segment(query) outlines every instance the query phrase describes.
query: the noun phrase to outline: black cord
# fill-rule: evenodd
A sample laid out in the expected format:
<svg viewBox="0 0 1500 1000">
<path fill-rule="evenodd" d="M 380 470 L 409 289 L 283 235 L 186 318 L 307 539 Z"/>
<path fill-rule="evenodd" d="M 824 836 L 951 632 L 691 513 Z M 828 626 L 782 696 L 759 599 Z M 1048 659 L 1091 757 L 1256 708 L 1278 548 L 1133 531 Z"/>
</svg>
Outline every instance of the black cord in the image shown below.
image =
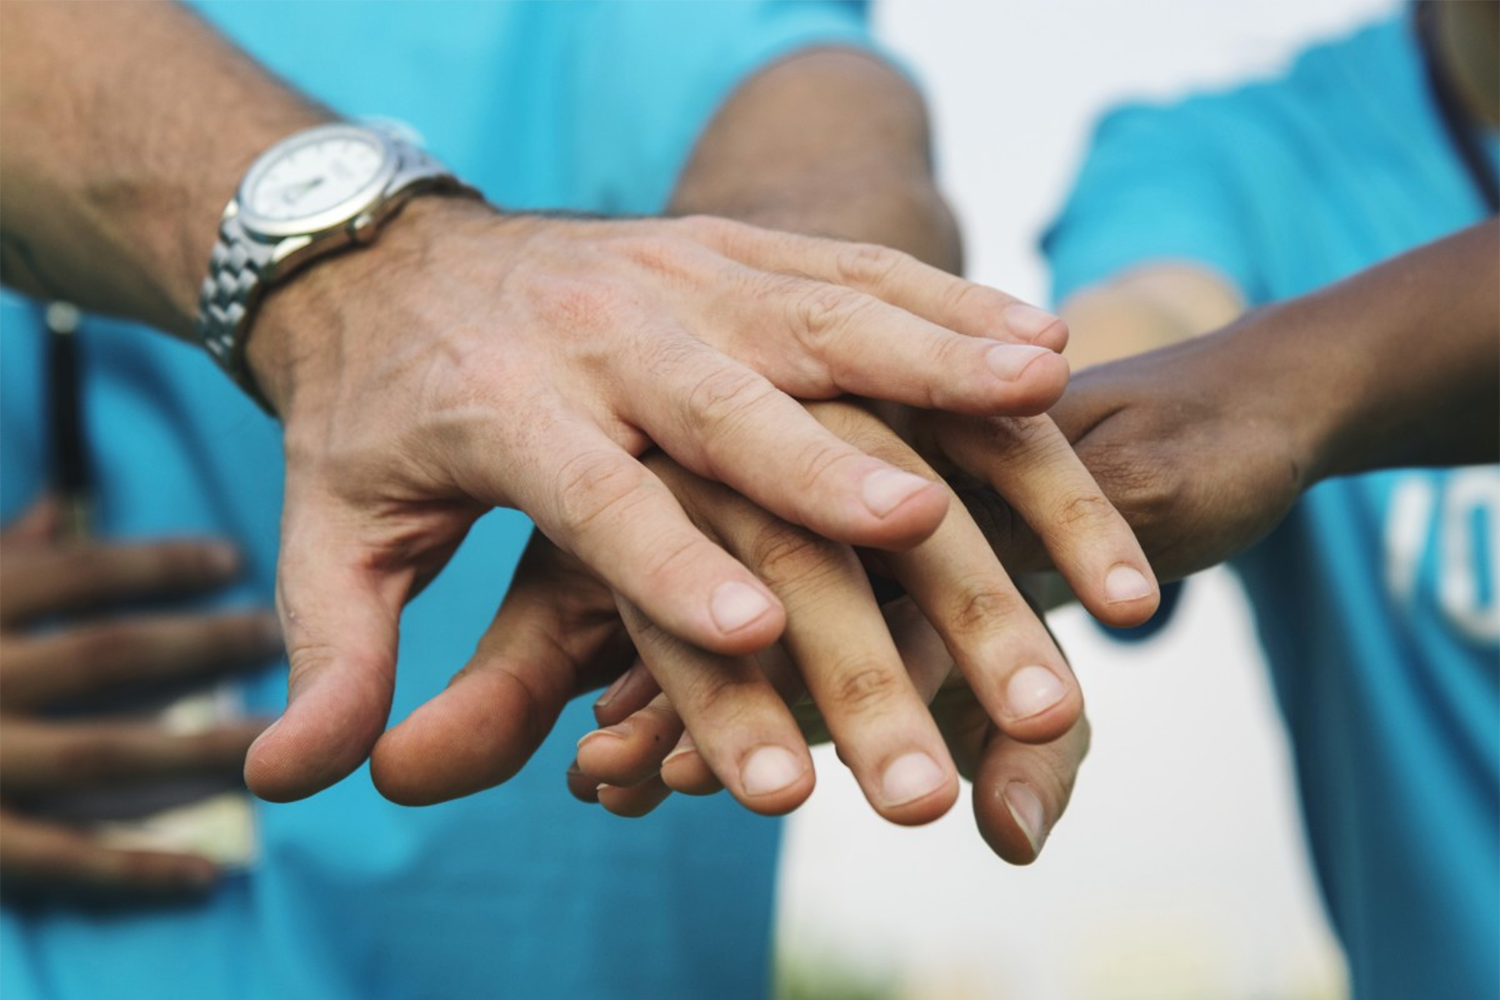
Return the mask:
<svg viewBox="0 0 1500 1000">
<path fill-rule="evenodd" d="M 51 302 L 45 309 L 45 324 L 47 331 L 48 406 L 50 435 L 52 486 L 62 504 L 64 537 L 81 537 L 88 532 L 92 480 L 84 427 L 80 361 L 77 334 L 80 318 L 78 310 L 68 302 Z"/>
</svg>

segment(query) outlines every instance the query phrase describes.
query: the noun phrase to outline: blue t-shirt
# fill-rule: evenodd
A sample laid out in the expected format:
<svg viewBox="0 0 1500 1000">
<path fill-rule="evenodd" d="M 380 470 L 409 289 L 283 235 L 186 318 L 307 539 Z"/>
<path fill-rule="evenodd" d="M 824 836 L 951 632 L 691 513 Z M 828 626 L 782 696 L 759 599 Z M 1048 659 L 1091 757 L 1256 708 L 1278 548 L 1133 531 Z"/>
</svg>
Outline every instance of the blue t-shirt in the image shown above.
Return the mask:
<svg viewBox="0 0 1500 1000">
<path fill-rule="evenodd" d="M 500 789 L 429 809 L 403 809 L 377 796 L 365 770 L 305 803 L 257 806 L 261 858 L 247 874 L 231 877 L 206 904 L 139 911 L 6 910 L 0 920 L 0 994 L 9 1000 L 37 997 L 322 1000 L 518 998 L 760 997 L 766 995 L 778 825 L 747 813 L 728 798 L 675 800 L 645 820 L 625 821 L 571 800 L 562 781 L 577 735 L 592 728 L 587 704 L 572 705 L 526 771 Z M 819 44 L 868 45 L 860 4 L 838 3 L 201 3 L 204 13 L 270 68 L 347 116 L 387 115 L 412 124 L 440 158 L 501 206 L 647 214 L 661 209 L 697 135 L 729 92 L 753 70 L 796 48 Z M 99 484 L 98 529 L 112 538 L 201 533 L 231 537 L 248 553 L 249 573 L 230 600 L 270 606 L 282 483 L 278 428 L 230 386 L 199 350 L 125 323 L 90 318 L 81 333 L 89 445 Z M 529 521 L 513 511 L 484 517 L 451 564 L 405 614 L 393 723 L 434 694 L 464 662 L 493 614 L 529 532 Z M 13 517 L 35 496 L 45 478 L 41 339 L 36 305 L 11 296 L 2 303 L 3 515 Z M 285 672 L 279 669 L 245 684 L 245 700 L 255 712 L 276 713 L 284 703 Z"/>
<path fill-rule="evenodd" d="M 1500 467 L 1441 470 L 1403 470 L 1329 481 L 1310 491 L 1274 535 L 1236 562 L 1251 599 L 1294 750 L 1306 827 L 1329 913 L 1346 948 L 1354 993 L 1366 1000 L 1500 996 L 1500 601 L 1494 583 L 1500 548 Z M 1043 244 L 1052 261 L 1056 300 L 1126 269 L 1154 261 L 1188 261 L 1218 271 L 1253 305 L 1299 295 L 1483 219 L 1487 209 L 1450 143 L 1429 88 L 1409 16 L 1404 15 L 1304 53 L 1285 77 L 1164 107 L 1127 107 L 1102 120 L 1073 196 Z"/>
</svg>

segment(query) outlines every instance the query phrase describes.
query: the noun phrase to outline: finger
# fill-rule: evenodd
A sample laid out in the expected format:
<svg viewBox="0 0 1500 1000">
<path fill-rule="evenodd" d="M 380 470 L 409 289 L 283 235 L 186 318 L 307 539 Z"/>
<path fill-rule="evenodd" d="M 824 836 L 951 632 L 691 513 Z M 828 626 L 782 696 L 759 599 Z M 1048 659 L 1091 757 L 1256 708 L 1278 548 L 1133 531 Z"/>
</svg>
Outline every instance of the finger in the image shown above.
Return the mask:
<svg viewBox="0 0 1500 1000">
<path fill-rule="evenodd" d="M 705 796 L 715 794 L 723 790 L 723 786 L 700 754 L 690 733 L 684 732 L 678 743 L 662 763 L 660 773 L 663 781 L 672 791 L 695 796 Z"/>
<path fill-rule="evenodd" d="M 597 804 L 599 783 L 585 775 L 578 766 L 576 760 L 566 771 L 566 783 L 569 793 L 581 802 L 589 804 Z"/>
<path fill-rule="evenodd" d="M 1049 556 L 1085 607 L 1100 620 L 1116 627 L 1136 626 L 1149 619 L 1159 605 L 1160 591 L 1153 572 L 1130 527 L 1107 499 L 1052 420 L 1044 417 L 1022 419 L 950 420 L 940 417 L 934 426 L 944 453 L 960 467 L 994 487 L 1043 543 Z"/>
<path fill-rule="evenodd" d="M 788 612 L 788 624 L 779 647 L 817 704 L 845 763 L 855 775 L 873 806 L 885 817 L 899 823 L 926 823 L 948 810 L 957 794 L 956 774 L 925 706 L 912 688 L 857 558 L 851 550 L 774 518 L 731 490 L 660 463 L 653 464 L 669 484 L 706 521 L 723 543 L 776 591 Z M 735 742 L 736 736 L 693 729 L 706 757 L 712 762 L 709 740 Z M 783 655 L 769 650 L 760 658 L 765 669 Z M 687 718 L 688 708 L 674 695 L 671 703 Z M 656 671 L 658 680 L 670 694 L 666 680 Z"/>
<path fill-rule="evenodd" d="M 642 464 L 608 439 L 594 425 L 560 421 L 541 445 L 535 464 L 553 470 L 550 475 L 522 476 L 518 501 L 551 540 L 576 557 L 607 583 L 639 605 L 668 631 L 704 648 L 731 655 L 752 651 L 774 642 L 784 624 L 783 610 L 769 589 L 694 526 L 670 492 Z M 475 480 L 461 484 L 471 496 L 503 496 L 501 481 Z M 462 467 L 495 475 L 497 465 L 489 455 L 477 455 Z"/>
<path fill-rule="evenodd" d="M 786 813 L 804 801 L 814 785 L 812 762 L 795 724 L 783 701 L 752 658 L 718 656 L 690 646 L 659 627 L 629 601 L 619 597 L 620 612 L 637 650 L 690 730 L 696 732 L 706 760 L 723 783 L 740 802 L 753 811 L 771 816 Z"/>
<path fill-rule="evenodd" d="M 218 871 L 212 861 L 200 856 L 104 847 L 83 833 L 68 828 L 34 821 L 9 813 L 0 813 L 0 867 L 5 893 L 43 898 L 121 894 L 171 895 L 204 893 L 217 879 Z"/>
<path fill-rule="evenodd" d="M 986 747 L 974 783 L 974 809 L 979 830 L 994 852 L 1010 863 L 1025 865 L 1035 860 L 1067 806 L 1080 767 L 1089 749 L 1090 730 L 1087 718 L 1080 718 L 1074 727 L 1056 741 L 1038 745 L 1019 744 L 995 732 Z"/>
<path fill-rule="evenodd" d="M 886 563 L 945 643 L 981 703 L 1008 736 L 1030 742 L 1044 742 L 1057 737 L 1071 727 L 1082 710 L 1082 696 L 1069 666 L 1047 631 L 987 545 L 981 532 L 954 496 L 953 509 L 934 536 L 911 550 L 884 554 Z M 885 427 L 869 415 L 850 407 L 845 416 L 862 422 L 840 430 L 868 450 L 913 469 L 926 469 L 925 464 Z"/>
<path fill-rule="evenodd" d="M 909 596 L 904 596 L 883 606 L 882 612 L 895 645 L 919 698 L 930 705 L 951 678 L 955 676 L 958 666 L 940 635 Z"/>
<path fill-rule="evenodd" d="M 619 788 L 603 784 L 596 789 L 597 802 L 614 815 L 630 818 L 638 818 L 651 812 L 671 794 L 671 790 L 657 776 L 631 787 Z"/>
<path fill-rule="evenodd" d="M 640 784 L 658 775 L 663 760 L 683 735 L 683 721 L 665 695 L 659 694 L 646 705 L 619 723 L 587 733 L 578 743 L 577 764 L 580 770 L 598 783 L 624 788 Z"/>
<path fill-rule="evenodd" d="M 601 727 L 607 727 L 622 721 L 648 704 L 661 690 L 643 663 L 636 659 L 629 670 L 621 674 L 596 701 L 593 708 L 596 721 Z"/>
<path fill-rule="evenodd" d="M 960 334 L 1020 344 L 1035 344 L 1060 353 L 1069 338 L 1066 324 L 1056 316 L 995 289 L 964 280 L 899 251 L 873 244 L 831 240 L 729 223 L 721 226 L 723 251 L 745 263 L 764 270 L 805 275 L 830 284 L 851 288 Z"/>
<path fill-rule="evenodd" d="M 716 535 L 778 594 L 787 610 L 789 620 L 780 645 L 818 707 L 842 759 L 855 775 L 872 806 L 893 823 L 927 823 L 946 812 L 958 795 L 957 775 L 922 699 L 916 693 L 889 634 L 860 563 L 852 550 L 777 520 L 721 486 L 680 476 L 672 482 L 680 493 L 692 497 L 698 510 L 712 512 Z M 706 754 L 709 733 L 690 726 Z M 686 715 L 687 707 L 674 695 L 671 703 Z"/>
<path fill-rule="evenodd" d="M 236 550 L 225 542 L 185 540 L 115 545 L 84 543 L 36 552 L 6 553 L 7 575 L 26 583 L 6 586 L 0 623 L 8 626 L 28 622 L 41 617 L 66 614 L 109 603 L 140 600 L 198 592 L 223 586 L 235 577 L 240 564 Z"/>
<path fill-rule="evenodd" d="M 730 361 L 704 343 L 683 345 L 663 336 L 662 359 L 621 376 L 635 406 L 627 416 L 679 462 L 706 478 L 725 483 L 776 515 L 838 541 L 880 547 L 905 547 L 931 534 L 945 511 L 942 491 L 930 481 L 907 474 L 865 454 L 828 431 L 797 402 L 751 368 Z M 663 383 L 690 386 L 690 392 L 662 392 Z"/>
<path fill-rule="evenodd" d="M 29 710 L 131 687 L 206 679 L 264 664 L 282 651 L 279 623 L 273 615 L 262 613 L 154 616 L 103 622 L 31 638 L 15 638 L 0 647 L 0 698 L 9 710 Z"/>
<path fill-rule="evenodd" d="M 282 803 L 303 798 L 340 781 L 364 762 L 385 726 L 390 709 L 396 664 L 400 612 L 416 575 L 410 565 L 392 569 L 387 558 L 363 541 L 333 500 L 296 498 L 289 483 L 278 572 L 277 599 L 289 660 L 288 703 L 283 715 L 251 746 L 245 765 L 245 780 L 256 796 Z"/>
<path fill-rule="evenodd" d="M 543 537 L 535 534 L 516 572 L 511 588 L 470 661 L 443 692 L 422 706 L 378 741 L 370 765 L 375 786 L 390 800 L 407 805 L 430 804 L 477 792 L 508 780 L 523 766 L 548 734 L 567 701 L 630 661 L 631 652 L 610 592 L 579 563 L 559 551 Z"/>
<path fill-rule="evenodd" d="M 110 787 L 194 776 L 237 779 L 248 747 L 265 728 L 265 720 L 252 720 L 222 725 L 200 733 L 173 734 L 155 723 L 73 722 L 41 722 L 12 717 L 0 730 L 0 781 L 8 795 L 17 797 L 65 789 Z"/>
</svg>

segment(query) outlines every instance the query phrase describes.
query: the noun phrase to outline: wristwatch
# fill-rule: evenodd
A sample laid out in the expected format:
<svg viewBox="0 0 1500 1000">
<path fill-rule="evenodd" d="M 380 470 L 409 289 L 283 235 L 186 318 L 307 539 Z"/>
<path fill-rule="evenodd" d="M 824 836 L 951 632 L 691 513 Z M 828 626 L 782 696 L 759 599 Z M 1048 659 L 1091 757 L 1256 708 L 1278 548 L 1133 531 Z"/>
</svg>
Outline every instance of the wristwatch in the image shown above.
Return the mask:
<svg viewBox="0 0 1500 1000">
<path fill-rule="evenodd" d="M 312 260 L 353 243 L 371 243 L 380 225 L 417 193 L 435 191 L 483 197 L 459 181 L 446 167 L 392 130 L 339 122 L 310 128 L 277 143 L 255 161 L 223 213 L 208 272 L 201 289 L 195 328 L 201 343 L 231 378 L 267 411 L 272 411 L 245 363 L 245 349 L 253 310 L 266 289 Z"/>
</svg>

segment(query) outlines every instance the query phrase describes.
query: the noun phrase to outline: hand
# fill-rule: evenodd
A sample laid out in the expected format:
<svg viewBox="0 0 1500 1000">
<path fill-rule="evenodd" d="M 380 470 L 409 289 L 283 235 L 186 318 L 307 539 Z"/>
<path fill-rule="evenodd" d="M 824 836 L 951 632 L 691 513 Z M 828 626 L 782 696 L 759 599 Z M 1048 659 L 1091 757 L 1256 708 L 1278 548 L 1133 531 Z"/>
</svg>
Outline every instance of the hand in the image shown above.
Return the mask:
<svg viewBox="0 0 1500 1000">
<path fill-rule="evenodd" d="M 1037 744 L 1010 738 L 991 720 L 965 681 L 940 637 L 909 597 L 903 597 L 882 608 L 887 624 L 919 697 L 929 702 L 932 716 L 961 775 L 973 782 L 973 807 L 979 831 L 995 853 L 1010 863 L 1025 865 L 1035 860 L 1067 806 L 1079 768 L 1089 749 L 1090 727 L 1083 714 L 1057 738 Z M 612 768 L 649 776 L 625 786 L 601 784 L 576 763 L 567 776 L 571 792 L 585 802 L 599 802 L 616 815 L 640 816 L 654 809 L 673 789 L 709 795 L 722 787 L 696 754 L 691 737 L 683 735 L 668 758 L 671 786 L 653 771 L 663 763 L 648 739 L 634 738 L 617 748 Z M 681 732 L 680 721 L 644 666 L 637 664 L 595 706 L 600 725 L 631 726 L 631 719 L 658 720 Z M 810 702 L 798 702 L 798 720 L 811 743 L 828 741 L 823 719 Z"/>
<path fill-rule="evenodd" d="M 701 775 L 717 776 L 749 809 L 784 813 L 805 799 L 813 783 L 805 745 L 785 705 L 805 682 L 874 808 L 897 822 L 926 822 L 947 810 L 957 790 L 953 765 L 877 609 L 863 569 L 851 550 L 781 521 L 735 494 L 655 456 L 648 460 L 702 526 L 758 571 L 787 604 L 789 620 L 782 657 L 723 657 L 687 645 L 657 628 L 627 600 L 619 604 L 635 645 L 670 698 L 581 744 L 580 767 L 596 783 L 635 785 L 653 780 L 659 766 L 663 779 L 619 806 L 622 812 L 648 808 L 671 787 L 703 791 Z M 449 688 L 381 739 L 371 764 L 376 783 L 387 796 L 413 805 L 471 793 L 509 778 L 531 752 L 586 672 L 596 678 L 621 671 L 625 648 L 615 631 L 612 668 L 596 654 L 610 638 L 611 598 L 557 551 L 534 544 L 479 652 Z M 961 509 L 944 520 L 936 535 L 909 551 L 881 556 L 948 645 L 984 706 L 1011 738 L 1032 742 L 1058 739 L 1075 727 L 1082 701 L 1065 661 Z M 1070 529 L 1085 536 L 1066 553 L 1066 572 L 1083 593 L 1098 596 L 1108 568 L 1133 563 L 1144 578 L 1149 571 L 1119 517 L 1076 527 L 1053 519 L 1033 491 L 1063 486 L 1073 496 L 1089 491 L 1088 477 L 1065 448 L 1017 456 L 1005 488 L 1025 508 L 1037 511 L 1043 536 Z M 879 420 L 850 403 L 824 403 L 812 409 L 838 436 L 917 474 L 932 474 Z M 1155 590 L 1096 609 L 1119 624 L 1140 622 L 1155 608 Z M 663 767 L 663 761 L 684 730 L 678 711 L 696 738 Z M 518 715 L 541 723 L 519 736 Z M 630 701 L 613 689 L 600 706 Z M 692 781 L 676 781 L 690 755 Z"/>
<path fill-rule="evenodd" d="M 0 537 L 0 718 L 0 881 L 7 892 L 46 897 L 167 894 L 203 891 L 217 876 L 213 861 L 196 855 L 113 848 L 86 832 L 30 812 L 31 804 L 51 794 L 203 775 L 236 781 L 246 750 L 265 723 L 248 720 L 189 735 L 167 733 L 159 723 L 102 718 L 83 709 L 106 696 L 120 696 L 166 684 L 206 682 L 229 671 L 261 666 L 281 650 L 275 618 L 267 613 L 147 615 L 101 618 L 93 610 L 104 605 L 213 591 L 232 580 L 238 567 L 234 550 L 219 542 L 177 541 L 122 545 L 58 543 L 56 505 L 43 501 Z M 62 617 L 61 627 L 40 628 Z"/>
<path fill-rule="evenodd" d="M 1087 370 L 1076 377 L 1064 398 L 1051 413 L 1112 504 L 1126 517 L 1162 579 L 1178 579 L 1234 556 L 1270 533 L 1313 480 L 1322 461 L 1319 442 L 1327 438 L 1278 355 L 1265 350 L 1249 324 Z M 1021 570 L 1045 567 L 1050 561 L 1038 537 L 1009 504 L 991 491 L 968 491 L 964 496 L 979 524 L 1006 564 Z M 989 421 L 934 416 L 929 420 L 930 434 L 946 449 L 965 455 L 984 448 Z"/>
<path fill-rule="evenodd" d="M 1067 366 L 1051 349 L 1024 342 L 1058 326 L 1053 318 L 886 249 L 774 233 L 716 219 L 601 221 L 499 216 L 468 201 L 422 197 L 384 231 L 376 247 L 320 263 L 270 295 L 248 344 L 252 369 L 286 423 L 287 486 L 278 594 L 291 660 L 290 703 L 284 718 L 251 749 L 246 775 L 257 794 L 279 801 L 303 796 L 337 781 L 363 761 L 384 727 L 390 703 L 400 609 L 443 566 L 477 516 L 494 506 L 519 506 L 557 546 L 576 557 L 671 635 L 724 656 L 744 655 L 775 641 L 785 622 L 774 592 L 693 524 L 664 484 L 634 457 L 653 443 L 694 473 L 723 483 L 779 516 L 836 541 L 888 549 L 910 547 L 933 533 L 948 506 L 943 489 L 840 440 L 779 389 L 809 399 L 849 392 L 966 412 L 1040 412 L 1062 392 Z"/>
</svg>

